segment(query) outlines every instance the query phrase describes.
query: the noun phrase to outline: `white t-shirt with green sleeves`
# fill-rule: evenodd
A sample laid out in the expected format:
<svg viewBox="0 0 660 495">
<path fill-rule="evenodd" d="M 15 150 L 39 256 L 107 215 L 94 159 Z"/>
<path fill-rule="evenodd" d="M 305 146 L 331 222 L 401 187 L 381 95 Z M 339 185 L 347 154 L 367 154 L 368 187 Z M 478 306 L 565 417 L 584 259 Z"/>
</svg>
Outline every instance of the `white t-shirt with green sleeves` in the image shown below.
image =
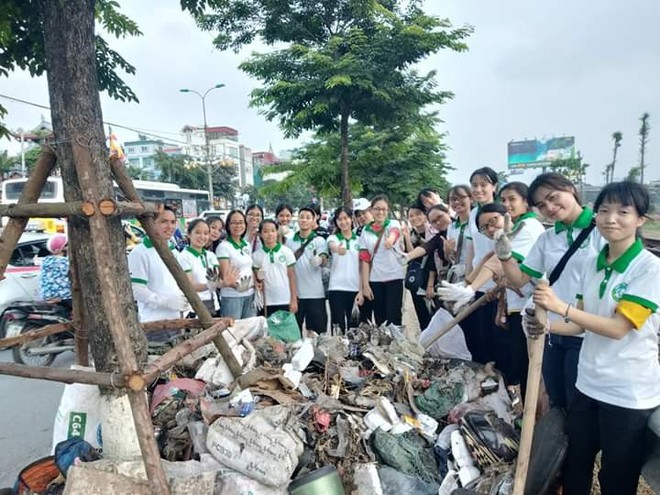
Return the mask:
<svg viewBox="0 0 660 495">
<path fill-rule="evenodd" d="M 184 272 L 191 275 L 195 284 L 207 284 L 207 269 L 219 265 L 215 254 L 205 249 L 200 252 L 188 245 L 179 255 L 179 262 Z M 212 300 L 213 296 L 209 290 L 197 292 L 201 300 Z"/>
<path fill-rule="evenodd" d="M 255 270 L 263 269 L 266 273 L 265 278 L 265 286 L 266 304 L 270 306 L 279 305 L 289 305 L 291 297 L 288 274 L 289 267 L 293 267 L 296 262 L 293 252 L 287 247 L 277 243 L 271 250 L 263 246 L 252 254 L 253 266 Z"/>
<path fill-rule="evenodd" d="M 632 409 L 651 409 L 660 405 L 660 365 L 658 361 L 658 331 L 660 327 L 660 315 L 658 311 L 660 304 L 660 259 L 644 249 L 641 240 L 637 240 L 627 251 L 611 264 L 607 264 L 608 246 L 586 263 L 582 275 L 582 281 L 578 297 L 582 298 L 585 311 L 611 319 L 618 311 L 636 325 L 622 339 L 618 340 L 596 334 L 585 328 L 584 340 L 580 353 L 576 386 L 582 393 L 594 399 L 617 406 Z"/>
<path fill-rule="evenodd" d="M 239 277 L 248 276 L 252 281 L 252 257 L 250 247 L 244 239 L 237 243 L 233 238 L 229 237 L 219 244 L 216 250 L 217 260 L 228 260 L 230 266 L 238 268 L 240 272 Z M 221 287 L 221 297 L 244 297 L 253 295 L 254 289 L 253 283 L 248 290 L 244 292 L 239 292 L 230 287 Z"/>
<path fill-rule="evenodd" d="M 568 249 L 570 245 L 579 235 L 582 230 L 590 226 L 594 215 L 592 209 L 585 208 L 575 222 L 569 226 L 559 222 L 555 223 L 554 227 L 547 230 L 540 236 L 520 266 L 521 271 L 533 278 L 539 279 L 545 276 L 549 278 L 551 273 Z M 581 288 L 583 269 L 588 260 L 597 255 L 604 244 L 603 238 L 595 227 L 588 237 L 570 258 L 559 278 L 551 287 L 560 299 L 568 303 L 576 303 L 575 296 Z M 563 317 L 550 312 L 547 316 L 551 322 Z"/>
</svg>

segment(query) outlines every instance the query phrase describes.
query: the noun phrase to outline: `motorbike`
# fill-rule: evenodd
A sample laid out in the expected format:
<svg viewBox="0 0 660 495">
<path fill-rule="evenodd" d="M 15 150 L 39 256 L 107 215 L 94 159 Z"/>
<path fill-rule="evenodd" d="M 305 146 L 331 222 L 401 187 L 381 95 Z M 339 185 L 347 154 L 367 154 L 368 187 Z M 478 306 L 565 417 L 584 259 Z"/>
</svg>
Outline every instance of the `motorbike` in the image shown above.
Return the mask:
<svg viewBox="0 0 660 495">
<path fill-rule="evenodd" d="M 55 303 L 45 302 L 19 302 L 11 305 L 3 312 L 0 322 L 6 333 L 6 337 L 14 337 L 53 324 L 71 322 L 71 311 L 69 306 L 59 302 Z M 75 351 L 73 331 L 67 331 L 26 342 L 12 347 L 13 358 L 16 363 L 34 366 L 50 366 L 58 355 L 67 351 Z"/>
</svg>

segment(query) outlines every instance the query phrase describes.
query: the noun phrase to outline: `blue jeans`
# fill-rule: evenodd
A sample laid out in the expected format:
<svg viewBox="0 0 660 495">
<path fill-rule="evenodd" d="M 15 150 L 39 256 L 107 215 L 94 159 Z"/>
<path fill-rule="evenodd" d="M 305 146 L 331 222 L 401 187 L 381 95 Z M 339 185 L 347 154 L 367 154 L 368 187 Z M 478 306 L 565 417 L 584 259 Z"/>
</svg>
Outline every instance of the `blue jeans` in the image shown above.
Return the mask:
<svg viewBox="0 0 660 495">
<path fill-rule="evenodd" d="M 228 317 L 236 319 L 240 319 L 252 317 L 256 315 L 256 311 L 253 304 L 254 295 L 248 295 L 250 296 L 236 297 L 222 297 L 220 304 L 220 315 L 223 317 Z"/>
<path fill-rule="evenodd" d="M 550 407 L 568 408 L 576 392 L 575 384 L 577 377 L 577 368 L 582 341 L 582 337 L 551 335 L 546 340 L 542 372 L 545 386 L 549 397 Z"/>
</svg>

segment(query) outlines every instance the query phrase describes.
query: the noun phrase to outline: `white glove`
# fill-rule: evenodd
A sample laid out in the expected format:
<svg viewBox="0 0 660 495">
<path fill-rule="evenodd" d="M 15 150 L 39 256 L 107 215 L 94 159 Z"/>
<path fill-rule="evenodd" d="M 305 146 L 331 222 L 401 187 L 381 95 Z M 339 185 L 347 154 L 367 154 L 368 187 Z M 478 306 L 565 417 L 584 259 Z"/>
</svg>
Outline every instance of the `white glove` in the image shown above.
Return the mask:
<svg viewBox="0 0 660 495">
<path fill-rule="evenodd" d="M 260 281 L 266 280 L 265 279 L 267 275 L 266 270 L 263 268 L 259 268 L 256 274 L 257 279 Z"/>
<path fill-rule="evenodd" d="M 286 237 L 286 236 L 289 232 L 289 227 L 285 225 L 281 225 L 278 229 L 278 234 L 282 237 Z"/>
<path fill-rule="evenodd" d="M 512 242 L 510 236 L 503 230 L 497 230 L 494 235 L 493 238 L 495 242 L 494 249 L 496 256 L 502 261 L 506 261 L 512 257 Z"/>
<path fill-rule="evenodd" d="M 214 281 L 208 280 L 206 285 L 209 291 L 213 292 L 217 290 L 218 285 L 217 281 Z"/>
<path fill-rule="evenodd" d="M 255 308 L 257 311 L 261 311 L 264 307 L 264 303 L 263 294 L 259 291 L 255 291 L 254 299 L 253 300 L 253 304 Z"/>
<path fill-rule="evenodd" d="M 535 314 L 535 307 L 527 307 L 522 313 L 522 327 L 525 334 L 528 338 L 535 339 L 541 337 L 548 331 L 548 327 L 539 321 Z"/>
<path fill-rule="evenodd" d="M 443 301 L 450 301 L 454 302 L 453 311 L 455 313 L 463 306 L 470 302 L 475 297 L 475 291 L 469 286 L 465 286 L 458 284 L 453 284 L 443 280 L 440 286 L 436 291 L 436 295 Z"/>
<path fill-rule="evenodd" d="M 243 275 L 238 281 L 235 287 L 236 291 L 239 292 L 245 292 L 250 288 L 252 284 L 251 275 Z"/>
<path fill-rule="evenodd" d="M 150 305 L 181 312 L 188 311 L 191 307 L 183 294 L 165 295 L 156 293 L 152 293 L 147 303 Z"/>
<path fill-rule="evenodd" d="M 394 253 L 397 260 L 401 265 L 401 266 L 406 267 L 411 260 L 410 259 L 407 255 L 407 254 L 402 251 L 396 246 L 395 245 L 392 249 L 393 254 Z"/>
<path fill-rule="evenodd" d="M 460 281 L 464 280 L 465 276 L 465 268 L 466 270 L 465 264 L 458 264 L 452 265 L 448 271 L 447 276 L 447 280 L 452 281 L 452 283 L 455 283 L 460 280 Z"/>
<path fill-rule="evenodd" d="M 315 256 L 310 259 L 310 264 L 314 267 L 320 267 L 323 263 L 324 259 L 323 257 L 319 255 L 320 256 Z"/>
</svg>

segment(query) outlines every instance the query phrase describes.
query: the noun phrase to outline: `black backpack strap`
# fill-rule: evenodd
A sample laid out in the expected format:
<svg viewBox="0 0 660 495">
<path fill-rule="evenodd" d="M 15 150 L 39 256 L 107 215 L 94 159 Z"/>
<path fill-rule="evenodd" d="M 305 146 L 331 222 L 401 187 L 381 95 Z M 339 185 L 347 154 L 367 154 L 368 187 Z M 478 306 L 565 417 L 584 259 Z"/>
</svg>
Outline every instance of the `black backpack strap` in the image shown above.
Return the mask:
<svg viewBox="0 0 660 495">
<path fill-rule="evenodd" d="M 596 226 L 595 219 L 592 219 L 590 225 L 584 229 L 569 247 L 568 249 L 557 264 L 553 269 L 549 277 L 549 284 L 553 285 L 560 276 L 570 259 L 577 250 L 588 237 L 595 227 Z"/>
</svg>

